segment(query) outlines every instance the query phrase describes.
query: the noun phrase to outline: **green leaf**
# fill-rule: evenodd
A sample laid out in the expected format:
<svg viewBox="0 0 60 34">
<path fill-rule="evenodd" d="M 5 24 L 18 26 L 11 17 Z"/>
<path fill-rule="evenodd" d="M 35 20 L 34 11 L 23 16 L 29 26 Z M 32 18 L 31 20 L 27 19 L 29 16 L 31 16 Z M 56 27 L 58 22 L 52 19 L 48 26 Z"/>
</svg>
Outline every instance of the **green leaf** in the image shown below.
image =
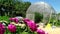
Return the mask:
<svg viewBox="0 0 60 34">
<path fill-rule="evenodd" d="M 30 34 L 27 32 L 22 32 L 22 34 Z"/>
</svg>

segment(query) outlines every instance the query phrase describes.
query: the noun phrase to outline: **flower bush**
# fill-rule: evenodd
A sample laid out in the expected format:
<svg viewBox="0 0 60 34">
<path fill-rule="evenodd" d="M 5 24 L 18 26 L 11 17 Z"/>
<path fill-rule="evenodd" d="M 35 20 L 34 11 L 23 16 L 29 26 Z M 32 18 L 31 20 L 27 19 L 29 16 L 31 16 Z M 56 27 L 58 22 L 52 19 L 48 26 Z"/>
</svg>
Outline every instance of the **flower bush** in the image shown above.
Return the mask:
<svg viewBox="0 0 60 34">
<path fill-rule="evenodd" d="M 35 22 L 34 21 L 27 18 L 24 18 L 23 21 L 24 23 L 23 24 L 19 23 L 19 19 L 17 18 L 11 18 L 8 20 L 13 21 L 9 23 L 11 24 L 8 24 L 8 26 L 4 26 L 4 24 L 0 23 L 0 34 L 46 34 L 45 31 L 42 30 L 37 28 L 37 26 Z M 16 24 L 13 24 L 11 23 L 14 22 Z"/>
</svg>

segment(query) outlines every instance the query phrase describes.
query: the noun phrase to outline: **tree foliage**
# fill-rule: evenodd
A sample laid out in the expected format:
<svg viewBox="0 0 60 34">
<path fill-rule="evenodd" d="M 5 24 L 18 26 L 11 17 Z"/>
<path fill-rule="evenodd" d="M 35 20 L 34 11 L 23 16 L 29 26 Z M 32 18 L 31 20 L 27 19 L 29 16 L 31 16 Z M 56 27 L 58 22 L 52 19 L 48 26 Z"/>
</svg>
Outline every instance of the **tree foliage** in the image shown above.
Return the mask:
<svg viewBox="0 0 60 34">
<path fill-rule="evenodd" d="M 9 16 L 13 16 L 11 17 L 16 16 L 21 16 L 25 17 L 25 15 L 27 8 L 32 4 L 29 2 L 24 2 L 21 0 L 20 1 L 16 0 L 0 0 L 0 15 L 2 16 L 6 15 Z"/>
</svg>

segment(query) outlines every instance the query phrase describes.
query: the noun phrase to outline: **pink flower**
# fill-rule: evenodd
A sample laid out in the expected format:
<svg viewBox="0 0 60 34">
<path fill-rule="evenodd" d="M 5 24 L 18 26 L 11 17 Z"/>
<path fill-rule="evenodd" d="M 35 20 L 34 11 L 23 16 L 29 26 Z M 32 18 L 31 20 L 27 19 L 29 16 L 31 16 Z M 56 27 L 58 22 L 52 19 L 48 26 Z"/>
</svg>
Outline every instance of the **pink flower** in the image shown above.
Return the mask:
<svg viewBox="0 0 60 34">
<path fill-rule="evenodd" d="M 9 18 L 10 21 L 12 21 L 16 18 Z"/>
<path fill-rule="evenodd" d="M 12 24 L 9 24 L 8 26 L 8 30 L 11 32 L 16 32 L 16 26 Z"/>
<path fill-rule="evenodd" d="M 32 30 L 30 31 L 36 31 L 37 29 L 37 25 L 33 22 L 32 21 L 27 23 L 28 27 Z"/>
<path fill-rule="evenodd" d="M 37 26 L 34 21 L 30 20 L 27 18 L 25 18 L 24 21 L 28 27 L 29 27 L 31 31 L 36 31 L 37 30 Z"/>
<path fill-rule="evenodd" d="M 24 21 L 26 23 L 30 21 L 28 18 L 24 18 L 23 22 Z"/>
<path fill-rule="evenodd" d="M 41 30 L 42 29 L 37 29 L 36 33 L 37 32 L 39 34 L 45 34 L 45 31 Z"/>
<path fill-rule="evenodd" d="M 19 21 L 17 17 L 16 19 L 15 17 L 14 22 L 18 23 Z"/>
<path fill-rule="evenodd" d="M 8 20 L 13 21 L 16 23 L 20 22 L 19 21 L 18 18 L 11 18 Z"/>
<path fill-rule="evenodd" d="M 1 23 L 0 24 L 0 34 L 4 34 L 5 30 L 5 26 Z"/>
</svg>

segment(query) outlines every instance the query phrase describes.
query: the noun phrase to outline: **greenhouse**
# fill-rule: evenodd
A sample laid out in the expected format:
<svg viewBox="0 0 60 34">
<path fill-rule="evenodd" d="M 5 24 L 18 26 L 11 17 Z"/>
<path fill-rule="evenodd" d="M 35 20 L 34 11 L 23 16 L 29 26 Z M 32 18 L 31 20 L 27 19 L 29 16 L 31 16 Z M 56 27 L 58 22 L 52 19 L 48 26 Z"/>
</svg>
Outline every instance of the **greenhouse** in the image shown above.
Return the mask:
<svg viewBox="0 0 60 34">
<path fill-rule="evenodd" d="M 46 18 L 50 17 L 50 15 L 55 14 L 56 14 L 56 12 L 52 6 L 47 3 L 43 2 L 39 2 L 35 3 L 31 5 L 30 6 L 27 11 L 26 16 L 26 18 L 31 18 L 29 19 L 34 20 L 35 16 L 34 18 L 35 14 L 34 13 L 36 12 L 42 14 L 43 14 L 43 19 L 46 20 Z"/>
</svg>

